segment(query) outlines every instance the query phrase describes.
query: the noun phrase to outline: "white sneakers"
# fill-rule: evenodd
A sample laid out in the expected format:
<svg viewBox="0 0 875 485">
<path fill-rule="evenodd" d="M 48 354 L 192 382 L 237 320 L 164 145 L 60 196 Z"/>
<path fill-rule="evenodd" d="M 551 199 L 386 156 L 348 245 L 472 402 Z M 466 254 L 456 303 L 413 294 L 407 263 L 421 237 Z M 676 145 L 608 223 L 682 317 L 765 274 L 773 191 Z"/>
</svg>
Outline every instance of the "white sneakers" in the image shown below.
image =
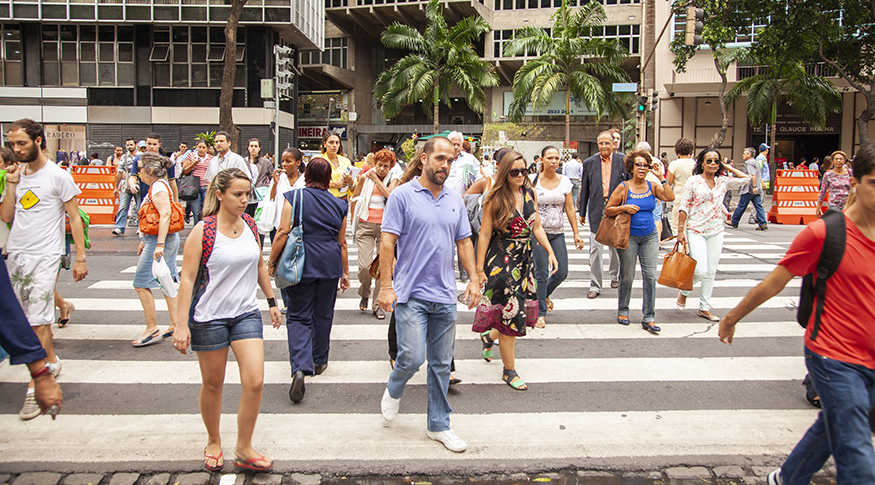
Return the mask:
<svg viewBox="0 0 875 485">
<path fill-rule="evenodd" d="M 780 475 L 781 469 L 779 468 L 772 472 L 768 475 L 767 480 L 768 485 L 783 485 L 782 479 Z"/>
<path fill-rule="evenodd" d="M 427 436 L 431 439 L 441 442 L 449 450 L 455 452 L 462 452 L 466 450 L 467 446 L 466 442 L 460 438 L 451 430 L 444 430 L 446 431 L 436 432 L 427 431 Z"/>
<path fill-rule="evenodd" d="M 48 365 L 51 371 L 54 378 L 56 378 L 60 375 L 61 371 L 61 363 L 60 358 L 56 356 L 58 360 L 54 363 L 48 362 Z"/>
<path fill-rule="evenodd" d="M 381 411 L 383 419 L 383 427 L 388 427 L 389 423 L 397 416 L 400 406 L 400 399 L 395 399 L 391 397 L 387 387 L 381 400 Z"/>
</svg>

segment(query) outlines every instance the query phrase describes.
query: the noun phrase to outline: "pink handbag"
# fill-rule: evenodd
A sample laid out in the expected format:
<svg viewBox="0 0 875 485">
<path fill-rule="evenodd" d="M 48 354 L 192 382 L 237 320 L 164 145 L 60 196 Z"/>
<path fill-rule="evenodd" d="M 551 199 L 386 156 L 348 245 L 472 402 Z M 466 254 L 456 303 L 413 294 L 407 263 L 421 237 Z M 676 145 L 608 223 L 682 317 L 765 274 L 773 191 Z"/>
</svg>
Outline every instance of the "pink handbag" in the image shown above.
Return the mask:
<svg viewBox="0 0 875 485">
<path fill-rule="evenodd" d="M 497 305 L 482 304 L 477 307 L 472 328 L 473 332 L 481 333 L 496 327 L 501 322 L 502 305 Z M 535 327 L 538 316 L 538 300 L 526 300 L 525 305 L 525 313 L 526 317 L 525 324 L 528 327 Z"/>
</svg>

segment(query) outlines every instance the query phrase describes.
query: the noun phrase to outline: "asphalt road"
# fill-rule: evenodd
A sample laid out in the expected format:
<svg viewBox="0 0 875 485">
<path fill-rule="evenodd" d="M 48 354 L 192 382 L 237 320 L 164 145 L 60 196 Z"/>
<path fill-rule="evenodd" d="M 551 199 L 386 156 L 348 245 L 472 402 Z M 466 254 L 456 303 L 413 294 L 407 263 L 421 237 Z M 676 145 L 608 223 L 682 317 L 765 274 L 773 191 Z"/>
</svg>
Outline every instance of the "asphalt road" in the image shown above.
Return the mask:
<svg viewBox="0 0 875 485">
<path fill-rule="evenodd" d="M 588 301 L 588 251 L 575 251 L 569 234 L 570 276 L 553 296 L 557 310 L 548 314 L 546 330 L 533 330 L 517 342 L 517 369 L 531 390 L 516 392 L 501 381 L 501 359 L 486 363 L 480 356 L 480 342 L 470 330 L 473 312 L 459 311 L 455 357 L 460 384 L 451 388 L 452 427 L 470 446 L 464 454 L 454 454 L 425 437 L 425 370 L 416 375 L 403 398 L 398 422 L 388 429 L 380 427 L 379 402 L 390 370 L 386 342 L 387 323 L 357 309 L 356 286 L 337 300 L 329 369 L 321 376 L 308 378 L 305 401 L 295 405 L 288 400 L 289 368 L 284 329 L 265 328 L 266 383 L 253 446 L 274 459 L 278 470 L 351 475 L 379 474 L 531 472 L 570 467 L 608 467 L 638 469 L 676 465 L 770 465 L 779 463 L 814 420 L 817 412 L 803 399 L 802 330 L 794 322 L 799 279 L 740 324 L 734 346 L 718 342 L 715 326 L 696 316 L 698 289 L 693 292 L 683 313 L 674 307 L 675 289 L 657 288 L 657 322 L 664 331 L 654 336 L 640 328 L 641 280 L 632 295 L 632 326 L 616 324 L 616 291 L 606 287 L 598 299 Z M 74 284 L 70 272 L 62 272 L 57 289 L 78 307 L 66 329 L 55 329 L 55 346 L 64 366 L 60 381 L 66 395 L 63 411 L 56 422 L 42 416 L 26 423 L 18 418 L 28 374 L 23 367 L 0 366 L 0 470 L 112 471 L 127 470 L 197 470 L 206 435 L 198 410 L 199 374 L 195 355 L 181 356 L 167 343 L 136 349 L 129 344 L 144 328 L 143 314 L 131 284 L 137 243 L 135 232 L 113 238 L 109 228 L 93 227 L 88 279 Z M 739 230 L 728 229 L 714 293 L 714 314 L 725 313 L 773 268 L 801 227 L 772 225 L 768 232 L 755 231 L 744 219 Z M 233 454 L 236 406 L 241 392 L 234 363 L 228 366 L 223 405 L 223 434 L 226 457 Z M 167 315 L 158 292 L 160 326 L 166 329 Z M 355 275 L 355 250 L 350 246 L 351 271 Z"/>
</svg>

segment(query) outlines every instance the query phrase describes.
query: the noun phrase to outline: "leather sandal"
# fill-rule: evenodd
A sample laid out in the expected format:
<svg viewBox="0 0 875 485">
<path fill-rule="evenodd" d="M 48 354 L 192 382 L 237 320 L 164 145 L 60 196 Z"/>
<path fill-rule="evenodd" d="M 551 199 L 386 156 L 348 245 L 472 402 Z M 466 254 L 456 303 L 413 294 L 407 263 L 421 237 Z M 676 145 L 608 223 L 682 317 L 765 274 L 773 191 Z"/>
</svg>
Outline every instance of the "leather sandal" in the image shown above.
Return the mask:
<svg viewBox="0 0 875 485">
<path fill-rule="evenodd" d="M 490 331 L 487 331 L 480 334 L 480 339 L 482 343 L 482 356 L 487 362 L 491 362 L 493 360 L 494 356 L 492 348 L 494 344 L 493 338 L 492 340 L 489 335 Z"/>
<path fill-rule="evenodd" d="M 503 369 L 502 380 L 514 389 L 520 391 L 524 391 L 528 389 L 526 383 L 520 378 L 518 374 L 515 370 L 511 370 Z"/>
</svg>

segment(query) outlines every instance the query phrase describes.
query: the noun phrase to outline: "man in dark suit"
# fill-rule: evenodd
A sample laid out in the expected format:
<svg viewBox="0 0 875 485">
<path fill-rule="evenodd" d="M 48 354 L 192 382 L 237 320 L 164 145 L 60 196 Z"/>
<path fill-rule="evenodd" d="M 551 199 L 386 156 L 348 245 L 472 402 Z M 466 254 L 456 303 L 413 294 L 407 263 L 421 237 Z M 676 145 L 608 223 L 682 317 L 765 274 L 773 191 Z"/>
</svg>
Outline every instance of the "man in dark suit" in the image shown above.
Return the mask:
<svg viewBox="0 0 875 485">
<path fill-rule="evenodd" d="M 590 225 L 590 289 L 586 297 L 591 299 L 595 298 L 600 294 L 602 286 L 603 256 L 604 245 L 595 242 L 595 236 L 602 219 L 608 198 L 618 185 L 627 179 L 622 153 L 614 152 L 611 132 L 605 131 L 600 134 L 597 139 L 599 152 L 583 162 L 583 170 L 580 187 L 579 204 L 580 223 L 584 224 L 588 214 Z M 619 262 L 618 254 L 616 248 L 607 248 L 610 253 L 610 264 L 611 288 L 617 288 L 618 284 Z"/>
</svg>

